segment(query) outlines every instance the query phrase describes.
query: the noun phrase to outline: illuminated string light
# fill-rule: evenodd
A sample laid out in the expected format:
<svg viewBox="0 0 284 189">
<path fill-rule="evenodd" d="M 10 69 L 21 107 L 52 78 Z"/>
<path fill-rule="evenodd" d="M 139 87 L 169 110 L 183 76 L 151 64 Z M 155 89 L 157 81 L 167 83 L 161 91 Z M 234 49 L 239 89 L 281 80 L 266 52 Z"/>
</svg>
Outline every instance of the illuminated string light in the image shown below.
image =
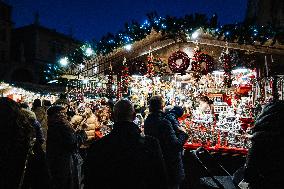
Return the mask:
<svg viewBox="0 0 284 189">
<path fill-rule="evenodd" d="M 69 63 L 69 61 L 67 57 L 64 57 L 59 60 L 60 65 L 65 66 L 67 66 Z"/>
</svg>

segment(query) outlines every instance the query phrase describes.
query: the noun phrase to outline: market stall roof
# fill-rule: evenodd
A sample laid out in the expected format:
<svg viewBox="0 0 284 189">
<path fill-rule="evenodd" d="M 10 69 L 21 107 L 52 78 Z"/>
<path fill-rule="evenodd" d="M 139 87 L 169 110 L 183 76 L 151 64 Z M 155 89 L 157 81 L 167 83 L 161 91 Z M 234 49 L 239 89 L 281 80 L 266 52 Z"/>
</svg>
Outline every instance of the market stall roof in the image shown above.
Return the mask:
<svg viewBox="0 0 284 189">
<path fill-rule="evenodd" d="M 29 83 L 21 82 L 12 82 L 14 83 L 9 83 L 10 86 L 13 86 L 24 89 L 28 91 L 29 91 L 42 94 L 55 94 L 64 93 L 65 91 L 65 87 L 58 86 L 42 85 Z"/>
<path fill-rule="evenodd" d="M 99 73 L 103 73 L 109 66 L 110 64 L 114 65 L 118 62 L 122 62 L 124 57 L 128 60 L 134 59 L 148 54 L 155 51 L 169 47 L 175 45 L 185 45 L 185 44 L 193 46 L 196 45 L 197 41 L 189 39 L 173 39 L 152 30 L 151 34 L 144 39 L 140 41 L 136 42 L 131 45 L 131 49 L 120 48 L 106 55 L 100 55 L 95 58 L 91 61 L 88 64 L 82 72 L 82 75 L 90 76 L 94 76 Z M 232 43 L 232 42 L 229 43 L 221 39 L 217 39 L 206 33 L 202 31 L 199 36 L 198 44 L 206 46 L 209 46 L 214 49 L 227 48 L 236 50 L 245 51 L 252 53 L 257 53 L 265 55 L 274 55 L 279 63 L 284 61 L 284 45 L 279 44 L 277 43 L 272 46 L 270 44 L 273 42 L 269 41 L 262 45 L 257 42 L 253 45 L 238 44 L 237 42 Z M 94 72 L 94 67 L 97 67 L 96 72 Z"/>
</svg>

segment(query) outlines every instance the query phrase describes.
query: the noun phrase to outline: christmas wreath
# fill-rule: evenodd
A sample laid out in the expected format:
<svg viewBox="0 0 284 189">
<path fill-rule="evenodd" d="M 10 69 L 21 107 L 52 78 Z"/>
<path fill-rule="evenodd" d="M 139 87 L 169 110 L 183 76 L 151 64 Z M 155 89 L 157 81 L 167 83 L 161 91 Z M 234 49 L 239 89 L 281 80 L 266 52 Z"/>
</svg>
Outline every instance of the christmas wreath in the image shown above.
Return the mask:
<svg viewBox="0 0 284 189">
<path fill-rule="evenodd" d="M 195 52 L 193 56 L 192 68 L 192 72 L 193 71 L 197 73 L 197 75 L 206 75 L 214 70 L 214 61 L 213 57 L 207 54 L 202 52 L 199 50 L 198 50 L 196 51 Z"/>
<path fill-rule="evenodd" d="M 190 64 L 190 59 L 186 53 L 181 51 L 178 51 L 174 53 L 168 58 L 168 64 L 171 71 L 175 73 L 184 73 L 189 66 Z M 177 64 L 177 60 L 178 60 L 181 59 L 182 61 L 183 62 L 179 65 Z"/>
</svg>

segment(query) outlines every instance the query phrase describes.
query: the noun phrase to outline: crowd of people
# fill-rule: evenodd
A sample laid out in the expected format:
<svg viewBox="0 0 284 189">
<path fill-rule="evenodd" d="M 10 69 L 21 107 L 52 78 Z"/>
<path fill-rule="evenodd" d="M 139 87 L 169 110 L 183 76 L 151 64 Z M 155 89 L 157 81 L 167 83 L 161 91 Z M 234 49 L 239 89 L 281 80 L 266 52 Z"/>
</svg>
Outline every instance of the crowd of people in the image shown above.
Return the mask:
<svg viewBox="0 0 284 189">
<path fill-rule="evenodd" d="M 147 116 L 141 116 L 141 120 L 137 121 L 137 109 L 129 99 L 120 99 L 116 103 L 103 101 L 96 104 L 82 107 L 79 102 L 69 103 L 66 96 L 62 95 L 53 105 L 48 101 L 35 100 L 31 108 L 25 103 L 18 103 L 8 98 L 0 97 L 0 116 L 1 120 L 0 137 L 0 188 L 23 188 L 32 189 L 41 188 L 60 189 L 123 188 L 164 188 L 179 189 L 185 177 L 183 161 L 183 147 L 189 137 L 185 129 L 180 124 L 179 120 L 184 114 L 183 108 L 175 106 L 165 111 L 165 102 L 163 96 L 154 96 L 150 98 Z M 282 123 L 284 122 L 281 116 L 284 111 L 284 104 L 281 100 L 268 105 L 257 119 L 252 137 L 252 146 L 249 152 L 244 169 L 244 181 L 249 183 L 251 188 L 282 188 L 279 176 L 283 171 L 279 168 L 283 165 L 283 148 L 281 137 L 283 133 Z M 201 98 L 204 108 L 214 113 L 208 98 Z M 270 163 L 266 164 L 267 159 Z"/>
</svg>

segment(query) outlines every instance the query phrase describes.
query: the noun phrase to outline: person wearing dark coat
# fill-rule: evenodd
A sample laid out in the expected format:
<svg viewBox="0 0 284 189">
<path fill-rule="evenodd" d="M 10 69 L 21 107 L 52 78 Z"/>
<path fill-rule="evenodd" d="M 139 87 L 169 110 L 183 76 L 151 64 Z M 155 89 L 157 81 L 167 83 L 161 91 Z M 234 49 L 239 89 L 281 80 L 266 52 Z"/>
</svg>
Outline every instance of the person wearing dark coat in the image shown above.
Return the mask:
<svg viewBox="0 0 284 189">
<path fill-rule="evenodd" d="M 34 112 L 36 116 L 36 120 L 40 123 L 41 127 L 41 129 L 43 132 L 44 141 L 42 145 L 43 150 L 46 151 L 46 146 L 47 130 L 47 113 L 45 107 L 43 107 L 40 99 L 35 99 L 33 103 L 32 111 Z"/>
<path fill-rule="evenodd" d="M 167 112 L 165 116 L 166 119 L 170 121 L 175 132 L 179 132 L 178 128 L 180 125 L 178 119 L 179 118 L 184 114 L 184 111 L 182 107 L 179 106 L 175 106 Z"/>
<path fill-rule="evenodd" d="M 149 109 L 150 113 L 146 119 L 144 125 L 144 131 L 145 135 L 149 135 L 154 137 L 158 139 L 160 143 L 165 161 L 167 170 L 169 177 L 169 182 L 170 188 L 178 188 L 182 181 L 184 180 L 185 176 L 182 159 L 183 146 L 188 139 L 188 135 L 185 131 L 185 129 L 181 127 L 177 127 L 177 132 L 175 132 L 173 126 L 171 122 L 164 117 L 166 116 L 163 110 L 164 106 L 164 102 L 161 96 L 153 96 L 149 102 Z"/>
<path fill-rule="evenodd" d="M 86 160 L 84 164 L 85 176 L 84 182 L 85 186 L 84 189 L 110 189 L 114 188 L 139 189 L 158 189 L 167 188 L 167 175 L 164 162 L 162 156 L 161 149 L 158 140 L 149 136 L 144 137 L 140 135 L 140 131 L 137 125 L 133 123 L 135 116 L 134 108 L 131 102 L 125 99 L 122 99 L 117 102 L 114 107 L 114 118 L 115 122 L 112 131 L 107 135 L 93 143 L 88 150 Z"/>
<path fill-rule="evenodd" d="M 26 107 L 25 104 L 21 104 L 21 109 L 28 119 L 30 123 L 33 127 L 34 129 L 34 133 L 35 141 L 33 147 L 33 152 L 29 157 L 26 168 L 26 173 L 24 179 L 24 183 L 22 189 L 29 188 L 35 189 L 39 188 L 42 189 L 49 188 L 49 176 L 46 163 L 45 153 L 42 147 L 42 145 L 45 141 L 45 139 L 42 128 L 40 123 L 37 119 L 35 113 L 27 109 L 27 105 Z"/>
<path fill-rule="evenodd" d="M 0 189 L 15 189 L 22 188 L 26 170 L 27 161 L 31 152 L 33 144 L 33 136 L 34 131 L 32 126 L 30 122 L 26 116 L 21 110 L 20 106 L 14 101 L 8 98 L 4 97 L 0 97 L 0 118 L 1 122 L 0 127 Z"/>
<path fill-rule="evenodd" d="M 284 156 L 283 138 L 284 134 L 284 117 L 283 119 L 284 111 L 284 101 L 278 101 L 267 105 L 257 119 L 254 127 L 252 130 L 252 139 L 251 137 L 252 144 L 247 156 L 244 173 L 244 181 L 248 183 L 251 189 L 278 189 L 283 188 L 284 184 L 283 178 L 284 172 L 283 166 Z"/>
<path fill-rule="evenodd" d="M 76 189 L 81 188 L 81 171 L 82 159 L 79 153 L 78 154 L 79 146 L 88 138 L 84 130 L 79 130 L 75 132 L 70 124 L 67 119 L 66 108 L 61 106 L 56 105 L 49 108 L 47 112 L 48 114 L 48 120 L 47 143 L 47 150 L 46 154 L 47 158 L 47 162 L 50 172 L 51 176 L 52 188 L 55 189 Z"/>
</svg>

